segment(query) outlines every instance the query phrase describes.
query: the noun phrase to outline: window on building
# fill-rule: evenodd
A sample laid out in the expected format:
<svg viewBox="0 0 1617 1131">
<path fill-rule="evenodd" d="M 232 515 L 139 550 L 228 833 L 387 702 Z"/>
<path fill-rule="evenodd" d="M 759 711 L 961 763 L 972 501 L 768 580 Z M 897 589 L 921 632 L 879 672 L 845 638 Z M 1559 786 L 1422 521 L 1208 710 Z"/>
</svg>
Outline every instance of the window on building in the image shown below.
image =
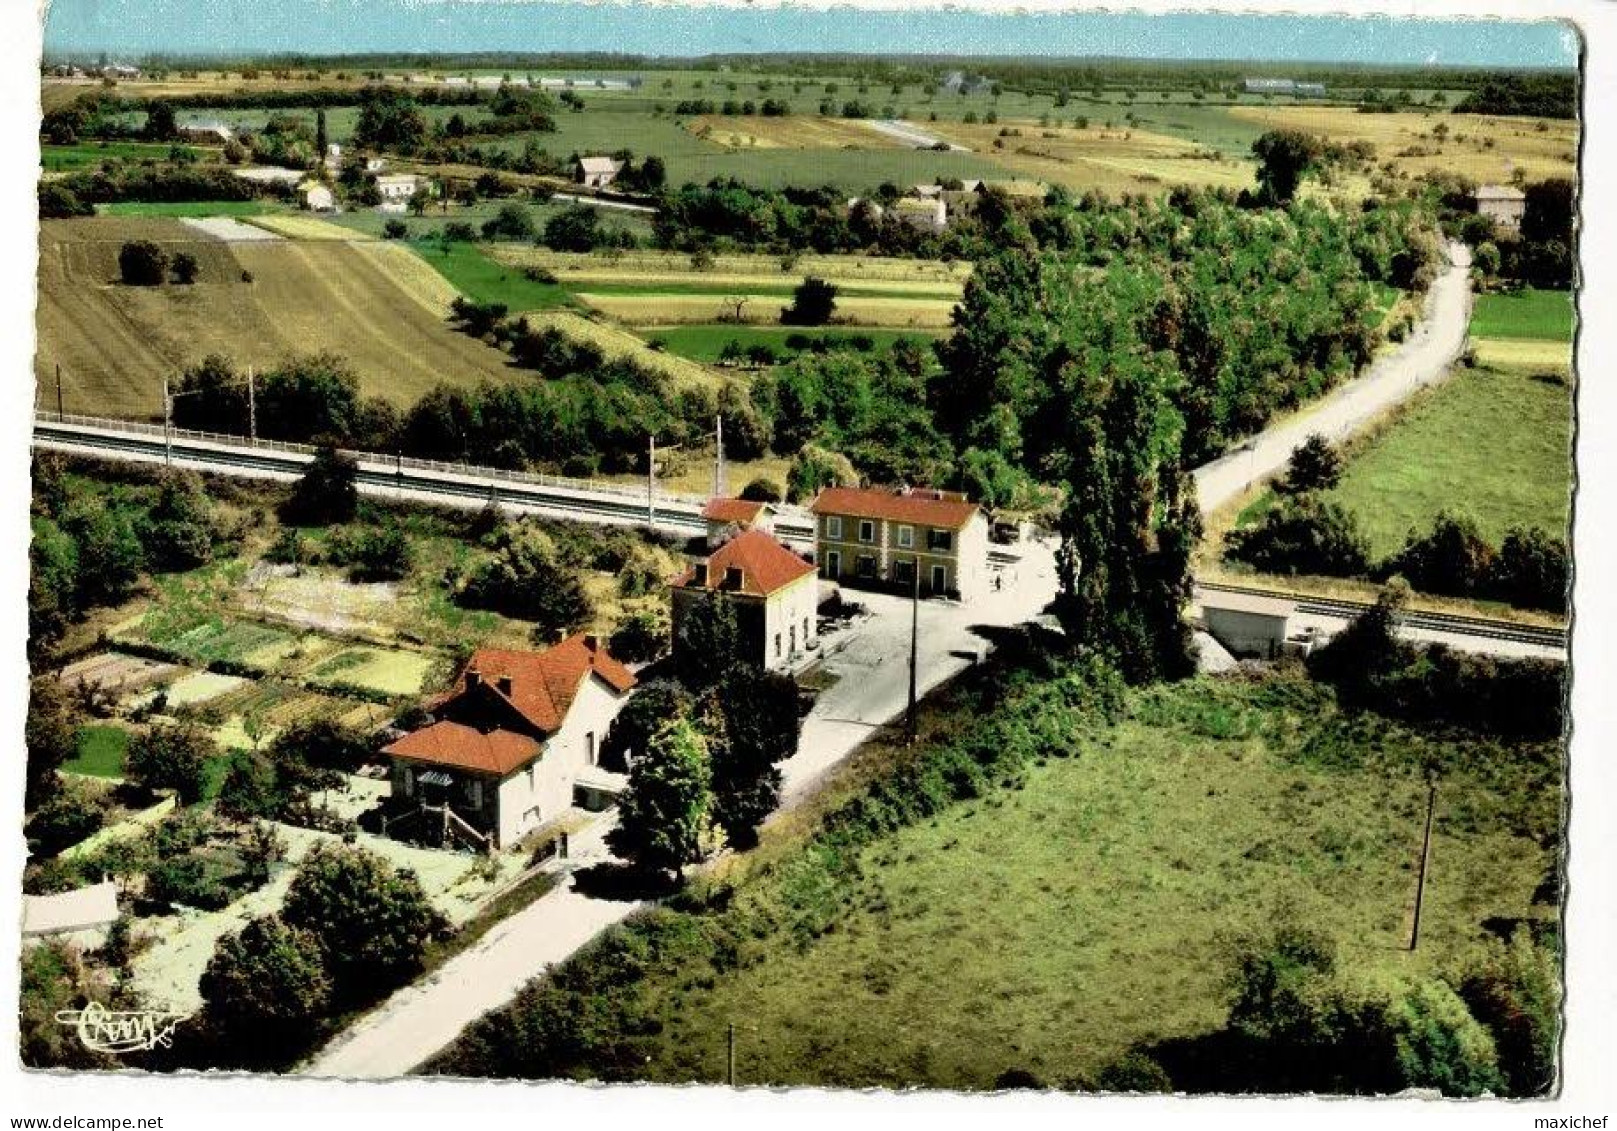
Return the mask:
<svg viewBox="0 0 1617 1131">
<path fill-rule="evenodd" d="M 806 645 L 810 637 L 810 617 L 804 616 L 802 624 L 803 638 Z"/>
<path fill-rule="evenodd" d="M 405 766 L 402 770 L 402 779 L 403 791 L 406 796 L 412 795 L 414 791 L 414 773 L 411 767 Z"/>
<path fill-rule="evenodd" d="M 876 558 L 871 555 L 860 555 L 857 562 L 857 575 L 864 579 L 873 579 L 876 575 Z"/>
<path fill-rule="evenodd" d="M 467 792 L 470 806 L 474 809 L 481 809 L 483 802 L 481 781 L 473 779 L 469 782 Z"/>
<path fill-rule="evenodd" d="M 897 545 L 901 548 L 908 549 L 913 547 L 914 543 L 914 527 L 906 525 L 901 525 L 897 527 Z"/>
<path fill-rule="evenodd" d="M 777 632 L 774 636 L 774 654 L 777 659 L 782 655 L 782 638 L 781 634 Z"/>
<path fill-rule="evenodd" d="M 586 734 L 585 741 L 587 763 L 592 766 L 598 765 L 597 737 L 595 732 L 591 731 Z"/>
<path fill-rule="evenodd" d="M 826 537 L 833 539 L 841 539 L 843 536 L 843 525 L 841 516 L 833 516 L 826 518 Z"/>
<path fill-rule="evenodd" d="M 929 551 L 948 552 L 952 550 L 953 544 L 953 532 L 948 530 L 938 530 L 934 529 L 928 531 L 927 542 Z"/>
<path fill-rule="evenodd" d="M 872 543 L 875 539 L 875 529 L 874 522 L 870 520 L 861 520 L 859 524 L 859 541 L 863 543 Z"/>
<path fill-rule="evenodd" d="M 836 551 L 829 551 L 826 556 L 824 577 L 835 580 L 841 577 L 840 553 Z"/>
<path fill-rule="evenodd" d="M 896 583 L 907 588 L 913 586 L 916 575 L 916 563 L 914 559 L 898 559 L 893 562 L 893 578 Z"/>
</svg>

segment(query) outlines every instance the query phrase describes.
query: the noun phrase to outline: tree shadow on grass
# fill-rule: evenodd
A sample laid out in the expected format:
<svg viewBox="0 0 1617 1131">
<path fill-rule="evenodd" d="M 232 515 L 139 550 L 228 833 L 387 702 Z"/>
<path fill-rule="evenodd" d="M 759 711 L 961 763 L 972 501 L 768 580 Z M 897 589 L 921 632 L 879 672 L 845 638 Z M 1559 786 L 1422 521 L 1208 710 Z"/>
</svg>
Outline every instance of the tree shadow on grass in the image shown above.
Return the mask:
<svg viewBox="0 0 1617 1131">
<path fill-rule="evenodd" d="M 648 875 L 630 865 L 619 862 L 604 862 L 580 869 L 573 873 L 573 887 L 580 893 L 593 898 L 612 901 L 636 901 L 662 899 L 676 891 L 674 884 L 665 877 Z"/>
</svg>

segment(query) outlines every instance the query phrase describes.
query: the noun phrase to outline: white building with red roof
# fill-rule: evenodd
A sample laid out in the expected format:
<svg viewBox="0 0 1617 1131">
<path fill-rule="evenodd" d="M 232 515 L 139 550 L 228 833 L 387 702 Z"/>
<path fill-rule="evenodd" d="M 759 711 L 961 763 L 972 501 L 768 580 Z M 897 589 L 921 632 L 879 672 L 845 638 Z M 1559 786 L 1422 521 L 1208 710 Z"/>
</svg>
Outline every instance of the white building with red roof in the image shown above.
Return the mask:
<svg viewBox="0 0 1617 1131">
<path fill-rule="evenodd" d="M 705 559 L 698 559 L 672 583 L 671 596 L 675 646 L 680 648 L 681 624 L 700 603 L 718 595 L 732 601 L 747 660 L 767 669 L 788 669 L 817 645 L 818 588 L 815 567 L 761 529 L 749 529 L 741 531 Z"/>
<path fill-rule="evenodd" d="M 768 503 L 737 498 L 714 496 L 704 507 L 701 516 L 707 525 L 707 542 L 710 549 L 716 549 L 739 532 L 751 529 L 757 529 L 773 534 L 777 509 Z"/>
<path fill-rule="evenodd" d="M 637 680 L 593 635 L 579 634 L 541 652 L 483 649 L 474 653 L 452 688 L 426 705 L 431 721 L 382 749 L 392 759 L 391 788 L 395 811 L 389 827 L 460 841 L 485 848 L 508 847 L 546 821 L 554 819 L 577 802 L 595 808 L 620 782 L 598 768 L 601 741 Z"/>
<path fill-rule="evenodd" d="M 816 555 L 820 576 L 833 581 L 912 593 L 918 579 L 921 596 L 953 596 L 965 601 L 982 595 L 988 583 L 988 522 L 980 507 L 959 493 L 920 487 L 878 488 L 825 487 L 809 507 L 816 519 Z"/>
</svg>

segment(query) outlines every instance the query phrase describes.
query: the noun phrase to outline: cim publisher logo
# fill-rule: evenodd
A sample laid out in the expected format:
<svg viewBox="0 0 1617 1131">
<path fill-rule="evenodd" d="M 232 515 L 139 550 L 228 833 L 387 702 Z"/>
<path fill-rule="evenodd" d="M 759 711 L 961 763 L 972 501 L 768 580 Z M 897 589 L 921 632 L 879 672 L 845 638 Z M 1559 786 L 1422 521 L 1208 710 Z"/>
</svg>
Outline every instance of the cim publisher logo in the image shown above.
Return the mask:
<svg viewBox="0 0 1617 1131">
<path fill-rule="evenodd" d="M 59 1023 L 76 1028 L 80 1040 L 87 1049 L 116 1055 L 171 1046 L 173 1031 L 190 1015 L 161 1010 L 112 1011 L 93 1000 L 81 1010 L 60 1010 L 54 1016 Z"/>
</svg>

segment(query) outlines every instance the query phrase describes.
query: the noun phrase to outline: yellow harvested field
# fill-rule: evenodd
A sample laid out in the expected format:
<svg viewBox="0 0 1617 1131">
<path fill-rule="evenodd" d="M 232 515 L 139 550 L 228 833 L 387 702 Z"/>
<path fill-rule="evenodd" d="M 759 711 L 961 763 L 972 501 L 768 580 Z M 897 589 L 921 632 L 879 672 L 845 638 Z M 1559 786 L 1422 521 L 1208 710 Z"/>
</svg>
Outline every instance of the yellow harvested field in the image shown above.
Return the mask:
<svg viewBox="0 0 1617 1131">
<path fill-rule="evenodd" d="M 1479 182 L 1508 183 L 1517 169 L 1531 182 L 1551 177 L 1575 177 L 1578 136 L 1577 121 L 1414 112 L 1364 114 L 1346 107 L 1240 106 L 1229 108 L 1231 116 L 1272 128 L 1299 129 L 1341 144 L 1362 140 L 1375 146 L 1374 165 L 1392 161 L 1399 170 L 1415 178 L 1432 171 L 1459 173 Z M 1439 137 L 1439 126 L 1446 127 L 1447 137 Z"/>
<path fill-rule="evenodd" d="M 568 337 L 593 344 L 609 358 L 627 358 L 650 370 L 663 374 L 678 387 L 703 387 L 717 392 L 728 379 L 716 370 L 691 360 L 651 349 L 645 340 L 626 330 L 594 320 L 570 311 L 550 310 L 529 313 L 525 316 L 534 328 L 553 327 Z"/>
<path fill-rule="evenodd" d="M 722 296 L 681 294 L 623 295 L 578 294 L 579 298 L 595 309 L 626 324 L 650 328 L 679 325 L 735 321 L 735 306 Z M 949 327 L 956 302 L 944 300 L 870 297 L 843 297 L 837 299 L 834 323 L 838 325 L 877 328 L 918 329 L 940 329 Z M 740 323 L 752 325 L 780 325 L 780 311 L 792 301 L 788 296 L 752 296 L 742 309 Z"/>
<path fill-rule="evenodd" d="M 343 227 L 315 217 L 292 214 L 268 214 L 246 218 L 246 222 L 291 239 L 318 241 L 357 242 L 373 242 L 375 238 L 367 233 Z"/>
<path fill-rule="evenodd" d="M 511 378 L 504 353 L 452 329 L 446 321 L 448 286 L 405 248 L 325 241 L 228 242 L 208 237 L 176 221 L 156 218 L 97 217 L 41 223 L 35 374 L 45 388 L 60 364 L 66 408 L 72 412 L 147 417 L 160 411 L 160 383 L 212 353 L 225 354 L 241 366 L 272 367 L 292 355 L 328 351 L 345 358 L 359 376 L 362 391 L 406 406 L 436 384 L 472 385 Z M 123 240 L 157 240 L 168 252 L 187 251 L 199 260 L 198 282 L 190 286 L 131 287 L 118 282 L 117 256 Z"/>
<path fill-rule="evenodd" d="M 1570 343 L 1560 341 L 1525 339 L 1474 339 L 1472 343 L 1479 364 L 1498 368 L 1543 370 L 1563 373 L 1570 371 L 1574 359 Z"/>
<path fill-rule="evenodd" d="M 924 128 L 940 137 L 991 157 L 995 163 L 1036 181 L 1116 194 L 1151 191 L 1164 185 L 1242 189 L 1255 184 L 1255 164 L 1228 156 L 1216 159 L 1212 149 L 1184 139 L 1139 130 L 1042 126 L 1030 120 L 993 124 L 927 123 Z M 1020 130 L 1020 135 L 1000 136 L 1003 129 Z"/>
<path fill-rule="evenodd" d="M 688 254 L 648 249 L 612 254 L 558 252 L 519 244 L 497 244 L 488 249 L 492 257 L 508 266 L 544 268 L 568 282 L 587 279 L 623 283 L 676 281 L 721 284 L 732 278 L 766 280 L 773 285 L 793 284 L 809 274 L 835 282 L 870 287 L 883 282 L 901 283 L 906 291 L 926 290 L 928 283 L 958 291 L 971 274 L 971 263 L 915 260 L 853 255 L 800 255 L 791 260 L 789 269 L 782 270 L 783 259 L 766 255 L 728 254 L 715 256 L 707 270 L 697 270 Z"/>
<path fill-rule="evenodd" d="M 912 147 L 865 125 L 860 121 L 797 115 L 778 117 L 705 115 L 687 119 L 684 127 L 698 138 L 733 149 L 887 149 Z"/>
</svg>

